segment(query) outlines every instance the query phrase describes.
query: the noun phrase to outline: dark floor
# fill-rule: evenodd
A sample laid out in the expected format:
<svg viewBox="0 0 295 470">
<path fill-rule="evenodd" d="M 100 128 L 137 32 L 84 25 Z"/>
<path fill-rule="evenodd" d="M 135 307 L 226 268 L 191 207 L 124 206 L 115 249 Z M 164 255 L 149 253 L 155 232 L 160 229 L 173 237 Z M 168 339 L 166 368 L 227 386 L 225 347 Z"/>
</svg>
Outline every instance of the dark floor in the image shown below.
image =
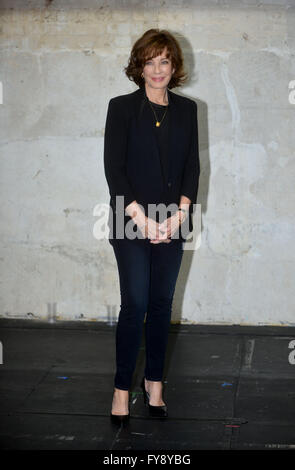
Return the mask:
<svg viewBox="0 0 295 470">
<path fill-rule="evenodd" d="M 0 440 L 2 449 L 76 449 L 133 450 L 256 449 L 295 449 L 295 377 L 294 350 L 289 347 L 290 341 L 295 339 L 295 327 L 262 327 L 171 325 L 166 360 L 163 397 L 168 407 L 169 417 L 165 420 L 149 418 L 143 400 L 140 385 L 145 363 L 144 335 L 130 394 L 130 421 L 127 427 L 114 428 L 109 417 L 111 407 L 115 366 L 115 325 L 92 322 L 60 322 L 53 324 L 35 321 L 0 319 L 0 340 L 3 346 L 3 362 L 0 366 Z"/>
</svg>

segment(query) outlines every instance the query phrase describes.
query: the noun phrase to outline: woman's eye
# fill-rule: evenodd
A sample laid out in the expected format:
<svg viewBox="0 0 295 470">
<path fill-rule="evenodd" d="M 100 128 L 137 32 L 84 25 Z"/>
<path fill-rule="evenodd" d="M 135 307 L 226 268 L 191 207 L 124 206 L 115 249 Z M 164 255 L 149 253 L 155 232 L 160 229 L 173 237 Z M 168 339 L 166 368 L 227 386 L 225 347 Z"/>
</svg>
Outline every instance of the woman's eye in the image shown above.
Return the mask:
<svg viewBox="0 0 295 470">
<path fill-rule="evenodd" d="M 163 64 L 164 63 L 165 64 L 170 63 L 166 60 L 161 62 Z M 153 63 L 151 61 L 147 61 L 146 63 L 147 65 Z"/>
</svg>

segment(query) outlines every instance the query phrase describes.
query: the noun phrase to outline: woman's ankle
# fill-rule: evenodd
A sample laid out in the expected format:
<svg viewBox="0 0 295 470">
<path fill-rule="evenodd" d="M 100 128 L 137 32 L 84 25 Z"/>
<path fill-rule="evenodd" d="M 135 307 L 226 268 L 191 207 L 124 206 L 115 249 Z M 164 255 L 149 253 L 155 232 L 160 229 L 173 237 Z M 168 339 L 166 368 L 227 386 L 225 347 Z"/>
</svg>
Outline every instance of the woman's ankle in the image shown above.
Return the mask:
<svg viewBox="0 0 295 470">
<path fill-rule="evenodd" d="M 122 391 L 122 394 L 128 394 L 129 392 L 129 390 L 120 389 L 116 387 L 114 387 L 114 391 L 117 392 L 121 393 Z"/>
</svg>

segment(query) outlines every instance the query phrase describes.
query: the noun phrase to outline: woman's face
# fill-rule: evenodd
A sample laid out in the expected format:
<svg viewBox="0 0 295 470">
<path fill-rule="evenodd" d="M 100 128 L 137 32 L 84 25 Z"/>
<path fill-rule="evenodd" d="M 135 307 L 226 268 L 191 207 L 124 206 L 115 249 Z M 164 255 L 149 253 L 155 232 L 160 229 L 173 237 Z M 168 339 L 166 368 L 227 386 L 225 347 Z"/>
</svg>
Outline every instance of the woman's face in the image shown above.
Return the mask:
<svg viewBox="0 0 295 470">
<path fill-rule="evenodd" d="M 146 61 L 143 70 L 143 77 L 147 85 L 153 88 L 165 88 L 168 84 L 175 69 L 172 68 L 172 64 L 171 59 L 166 58 L 166 47 L 160 55 Z"/>
</svg>

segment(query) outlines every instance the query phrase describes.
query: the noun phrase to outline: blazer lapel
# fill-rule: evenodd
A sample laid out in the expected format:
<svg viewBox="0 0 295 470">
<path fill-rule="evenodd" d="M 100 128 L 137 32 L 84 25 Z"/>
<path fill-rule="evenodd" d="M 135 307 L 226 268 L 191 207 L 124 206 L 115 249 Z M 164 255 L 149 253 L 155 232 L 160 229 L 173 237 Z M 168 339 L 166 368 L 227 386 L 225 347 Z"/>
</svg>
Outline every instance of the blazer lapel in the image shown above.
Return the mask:
<svg viewBox="0 0 295 470">
<path fill-rule="evenodd" d="M 179 123 L 179 115 L 176 104 L 175 99 L 175 94 L 168 89 L 169 105 L 170 120 L 169 125 L 169 140 L 168 145 L 169 165 L 169 169 L 167 179 L 170 183 L 173 176 L 173 163 L 175 158 L 177 158 L 177 155 L 175 155 L 175 149 L 177 148 L 176 144 L 177 140 L 177 135 Z"/>
</svg>

